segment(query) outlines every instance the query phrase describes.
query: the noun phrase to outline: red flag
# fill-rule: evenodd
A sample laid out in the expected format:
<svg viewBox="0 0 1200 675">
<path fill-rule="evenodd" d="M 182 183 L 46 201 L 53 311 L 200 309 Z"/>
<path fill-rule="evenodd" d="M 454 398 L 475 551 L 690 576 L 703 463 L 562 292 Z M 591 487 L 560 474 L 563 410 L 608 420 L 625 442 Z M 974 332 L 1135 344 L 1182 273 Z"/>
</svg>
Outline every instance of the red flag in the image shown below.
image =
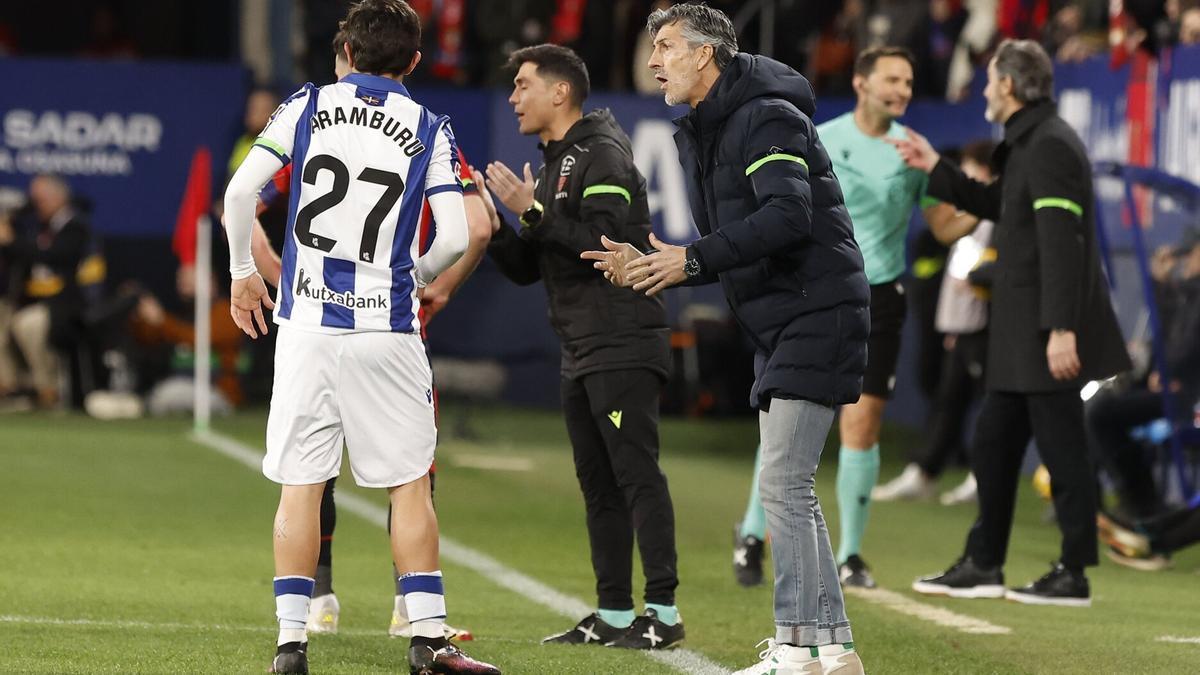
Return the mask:
<svg viewBox="0 0 1200 675">
<path fill-rule="evenodd" d="M 183 265 L 193 265 L 196 257 L 196 223 L 198 218 L 209 212 L 211 201 L 211 155 L 206 147 L 201 146 L 197 148 L 192 160 L 183 197 L 180 206 L 173 238 L 172 249 Z"/>
</svg>

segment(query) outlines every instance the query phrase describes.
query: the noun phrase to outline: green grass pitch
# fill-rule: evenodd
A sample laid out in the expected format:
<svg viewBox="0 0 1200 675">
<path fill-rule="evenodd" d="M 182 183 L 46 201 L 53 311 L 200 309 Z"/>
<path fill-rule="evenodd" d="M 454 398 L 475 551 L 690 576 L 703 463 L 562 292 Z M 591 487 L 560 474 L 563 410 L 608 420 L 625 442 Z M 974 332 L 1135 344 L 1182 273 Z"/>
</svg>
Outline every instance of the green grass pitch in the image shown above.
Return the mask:
<svg viewBox="0 0 1200 675">
<path fill-rule="evenodd" d="M 274 632 L 270 531 L 278 490 L 261 475 L 193 441 L 183 419 L 104 423 L 77 416 L 41 415 L 0 417 L 0 453 L 5 478 L 0 507 L 0 673 L 263 673 L 273 651 Z M 939 570 L 956 557 L 975 509 L 923 503 L 875 504 L 863 551 L 882 586 L 906 598 L 1012 629 L 1008 634 L 967 634 L 859 596 L 846 600 L 860 652 L 869 673 L 1200 673 L 1200 550 L 1179 554 L 1173 570 L 1152 574 L 1122 569 L 1106 560 L 1091 573 L 1095 605 L 1089 609 L 1027 607 L 998 601 L 956 601 L 919 597 L 907 589 L 914 576 Z M 438 507 L 443 533 L 575 599 L 595 601 L 580 500 L 561 418 L 553 413 L 497 409 L 478 412 L 471 421 L 481 440 L 446 439 L 439 450 Z M 663 461 L 676 505 L 680 576 L 679 605 L 688 631 L 687 648 L 731 670 L 755 661 L 755 644 L 771 632 L 770 588 L 742 589 L 733 582 L 730 565 L 732 523 L 742 514 L 757 436 L 753 421 L 667 421 L 663 425 Z M 538 638 L 569 626 L 570 621 L 467 568 L 445 564 L 450 622 L 470 628 L 477 637 L 467 650 L 514 673 L 678 673 L 640 654 L 593 648 L 542 647 Z M 334 586 L 342 604 L 341 635 L 312 637 L 311 665 L 315 673 L 402 673 L 405 642 L 385 637 L 393 597 L 385 533 L 375 525 L 342 509 L 336 534 Z M 1010 585 L 1042 575 L 1057 552 L 1057 531 L 1041 519 L 1045 505 L 1023 484 L 1007 575 Z M 253 411 L 216 422 L 217 431 L 259 448 L 266 415 Z M 895 475 L 914 436 L 890 428 L 883 444 L 885 480 Z M 817 480 L 827 516 L 836 529 L 833 452 L 828 450 Z M 458 464 L 466 457 L 527 459 L 532 470 L 483 470 Z M 346 464 L 338 489 L 384 505 L 383 492 L 356 489 Z M 1161 636 L 1193 638 L 1194 642 L 1162 642 Z M 947 488 L 963 475 L 947 476 Z"/>
</svg>

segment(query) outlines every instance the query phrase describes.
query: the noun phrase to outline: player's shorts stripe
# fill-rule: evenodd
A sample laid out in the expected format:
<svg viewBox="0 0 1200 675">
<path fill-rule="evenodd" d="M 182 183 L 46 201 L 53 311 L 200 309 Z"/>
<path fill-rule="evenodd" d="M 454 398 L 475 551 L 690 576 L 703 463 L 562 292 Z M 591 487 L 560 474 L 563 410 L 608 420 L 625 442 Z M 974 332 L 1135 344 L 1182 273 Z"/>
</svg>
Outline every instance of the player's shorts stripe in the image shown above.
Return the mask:
<svg viewBox="0 0 1200 675">
<path fill-rule="evenodd" d="M 631 203 L 631 196 L 629 191 L 622 187 L 614 185 L 599 184 L 586 187 L 583 193 L 584 199 L 593 195 L 608 194 L 613 194 L 621 196 L 629 203 Z"/>
<path fill-rule="evenodd" d="M 773 153 L 759 159 L 746 168 L 745 175 L 748 177 L 768 162 L 779 161 L 790 161 L 798 163 L 808 169 L 807 162 L 802 158 L 798 156 L 785 153 Z"/>
<path fill-rule="evenodd" d="M 1068 211 L 1079 217 L 1083 216 L 1083 209 L 1079 204 L 1069 199 L 1058 197 L 1047 197 L 1034 200 L 1033 207 L 1035 211 L 1046 208 L 1056 208 Z"/>
</svg>

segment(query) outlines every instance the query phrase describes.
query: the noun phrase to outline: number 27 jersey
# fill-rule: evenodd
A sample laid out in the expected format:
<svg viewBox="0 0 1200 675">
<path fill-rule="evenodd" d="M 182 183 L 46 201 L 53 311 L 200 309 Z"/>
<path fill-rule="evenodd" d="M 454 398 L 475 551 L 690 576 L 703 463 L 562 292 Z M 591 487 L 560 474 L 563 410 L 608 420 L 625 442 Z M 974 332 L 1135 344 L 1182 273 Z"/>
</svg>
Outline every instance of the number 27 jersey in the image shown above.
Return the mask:
<svg viewBox="0 0 1200 675">
<path fill-rule="evenodd" d="M 462 193 L 457 148 L 447 117 L 435 115 L 411 99 L 403 85 L 387 78 L 356 73 L 320 88 L 307 84 L 279 107 L 255 143 L 292 165 L 287 226 L 274 322 L 310 331 L 332 333 L 372 331 L 419 332 L 417 288 L 432 279 L 422 279 L 419 262 L 437 235 L 435 228 L 423 241 L 419 233 L 424 199 L 446 191 Z"/>
</svg>

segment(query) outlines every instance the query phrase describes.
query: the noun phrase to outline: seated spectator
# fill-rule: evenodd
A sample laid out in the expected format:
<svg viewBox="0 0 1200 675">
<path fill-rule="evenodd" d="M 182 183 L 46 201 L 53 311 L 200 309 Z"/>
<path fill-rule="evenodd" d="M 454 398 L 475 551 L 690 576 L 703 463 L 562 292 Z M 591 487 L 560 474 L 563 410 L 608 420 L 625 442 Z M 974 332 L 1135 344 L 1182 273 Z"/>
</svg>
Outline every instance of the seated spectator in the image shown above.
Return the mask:
<svg viewBox="0 0 1200 675">
<path fill-rule="evenodd" d="M 189 311 L 184 318 L 168 313 L 158 299 L 149 293 L 143 293 L 135 309 L 131 324 L 132 335 L 140 348 L 137 357 L 141 392 L 148 394 L 147 407 L 152 414 L 191 411 L 193 402 L 193 371 L 195 340 L 195 328 Z M 239 360 L 242 344 L 242 334 L 231 319 L 229 299 L 220 294 L 220 289 L 228 287 L 214 280 L 211 286 L 216 294 L 210 307 L 211 346 L 217 362 L 213 409 L 218 412 L 227 412 L 244 400 L 239 376 Z M 186 308 L 191 308 L 195 298 L 195 266 L 181 264 L 176 275 L 177 291 Z"/>
<path fill-rule="evenodd" d="M 1126 524 L 1103 514 L 1099 516 L 1098 525 L 1101 540 L 1108 545 L 1107 555 L 1112 560 L 1121 565 L 1144 571 L 1156 571 L 1170 567 L 1170 556 L 1175 552 L 1200 541 L 1200 507 L 1177 510 L 1154 518 Z"/>
<path fill-rule="evenodd" d="M 25 280 L 24 295 L 20 307 L 13 313 L 11 328 L 13 339 L 28 367 L 39 405 L 47 408 L 56 404 L 60 396 L 60 358 L 56 349 L 73 348 L 79 337 L 84 300 L 78 277 L 91 245 L 90 227 L 71 205 L 71 192 L 65 181 L 57 176 L 43 174 L 35 177 L 30 183 L 28 225 L 23 231 L 10 225 L 0 227 L 0 251 L 8 262 L 21 270 Z"/>
<path fill-rule="evenodd" d="M 1178 44 L 1182 46 L 1189 46 L 1200 45 L 1200 2 L 1193 1 L 1185 8 L 1183 8 L 1180 14 L 1179 25 Z"/>
<path fill-rule="evenodd" d="M 1200 242 L 1184 253 L 1177 256 L 1167 249 L 1160 249 L 1151 265 L 1160 303 L 1164 341 L 1164 361 L 1171 380 L 1165 383 L 1156 369 L 1152 370 L 1145 380 L 1127 388 L 1109 387 L 1101 390 L 1086 404 L 1086 416 L 1090 444 L 1101 466 L 1116 484 L 1120 511 L 1129 521 L 1148 518 L 1162 511 L 1161 498 L 1155 485 L 1150 464 L 1142 447 L 1130 437 L 1130 430 L 1163 417 L 1162 389 L 1167 386 L 1173 395 L 1176 417 L 1189 416 L 1200 392 Z M 1178 269 L 1180 279 L 1172 279 Z"/>
</svg>

